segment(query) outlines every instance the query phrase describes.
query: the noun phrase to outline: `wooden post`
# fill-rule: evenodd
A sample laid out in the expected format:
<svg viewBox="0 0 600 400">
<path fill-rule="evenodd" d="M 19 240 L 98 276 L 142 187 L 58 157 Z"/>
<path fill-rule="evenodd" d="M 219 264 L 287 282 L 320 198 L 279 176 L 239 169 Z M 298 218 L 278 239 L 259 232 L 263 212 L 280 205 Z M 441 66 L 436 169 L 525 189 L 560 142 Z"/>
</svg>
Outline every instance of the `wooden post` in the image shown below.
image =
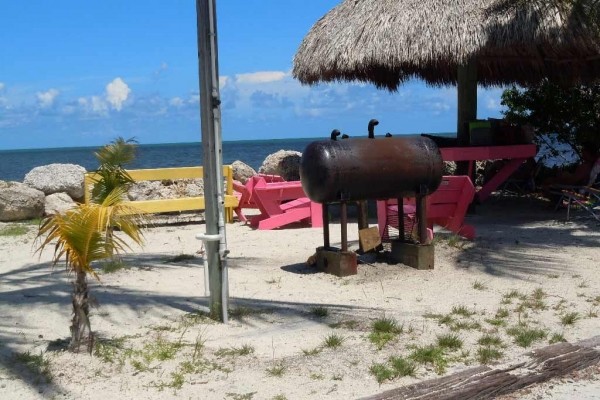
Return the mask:
<svg viewBox="0 0 600 400">
<path fill-rule="evenodd" d="M 470 142 L 468 123 L 477 118 L 477 66 L 475 58 L 471 58 L 465 65 L 459 65 L 457 73 L 457 137 L 459 146 L 468 146 Z M 457 162 L 457 175 L 467 175 L 468 162 Z"/>
</svg>

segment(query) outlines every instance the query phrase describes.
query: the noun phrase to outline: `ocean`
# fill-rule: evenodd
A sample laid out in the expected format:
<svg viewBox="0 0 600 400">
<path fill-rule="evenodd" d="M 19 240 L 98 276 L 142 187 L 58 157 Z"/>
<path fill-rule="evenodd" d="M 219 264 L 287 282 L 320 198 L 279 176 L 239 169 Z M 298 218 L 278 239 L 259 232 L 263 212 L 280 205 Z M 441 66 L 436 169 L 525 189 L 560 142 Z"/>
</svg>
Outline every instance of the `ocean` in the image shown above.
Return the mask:
<svg viewBox="0 0 600 400">
<path fill-rule="evenodd" d="M 35 167 L 55 163 L 71 163 L 81 165 L 89 171 L 95 170 L 99 165 L 93 154 L 99 147 L 69 147 L 65 148 L 10 150 L 0 150 L 0 180 L 15 181 L 22 182 L 26 174 Z M 202 148 L 200 142 L 190 143 L 152 144 L 139 144 L 137 159 L 127 168 L 134 169 L 196 166 L 202 165 Z M 293 150 L 302 152 L 309 143 L 316 140 L 323 140 L 327 138 L 297 138 L 291 139 L 223 141 L 223 158 L 224 164 L 229 164 L 236 160 L 240 160 L 257 170 L 268 155 L 280 150 Z M 551 166 L 573 161 L 575 157 L 571 155 L 568 160 L 557 157 L 548 157 L 544 159 L 544 164 Z M 452 137 L 454 133 L 436 133 L 437 136 Z M 537 158 L 549 151 L 543 145 Z"/>
<path fill-rule="evenodd" d="M 35 167 L 55 163 L 69 163 L 81 165 L 89 171 L 94 170 L 99 166 L 94 154 L 98 147 L 69 147 L 67 148 L 33 149 L 13 150 L 0 150 L 0 180 L 15 181 L 22 182 L 26 174 Z M 137 159 L 127 168 L 134 169 L 177 167 L 197 166 L 202 165 L 202 147 L 200 141 L 190 143 L 154 144 L 142 144 L 138 145 Z M 223 141 L 223 158 L 224 164 L 229 164 L 236 160 L 240 160 L 257 170 L 268 155 L 280 150 L 293 150 L 302 152 L 309 143 L 320 138 L 300 138 L 294 139 L 228 141 Z"/>
</svg>

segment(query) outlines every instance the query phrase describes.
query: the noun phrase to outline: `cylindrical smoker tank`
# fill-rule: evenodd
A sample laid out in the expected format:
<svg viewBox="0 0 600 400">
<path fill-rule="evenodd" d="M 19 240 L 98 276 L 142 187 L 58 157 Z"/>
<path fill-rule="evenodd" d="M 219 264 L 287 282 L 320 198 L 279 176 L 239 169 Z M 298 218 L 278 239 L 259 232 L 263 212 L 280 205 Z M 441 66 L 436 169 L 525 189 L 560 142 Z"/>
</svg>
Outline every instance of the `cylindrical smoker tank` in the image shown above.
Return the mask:
<svg viewBox="0 0 600 400">
<path fill-rule="evenodd" d="M 443 161 L 438 148 L 431 139 L 424 137 L 382 137 L 373 139 L 365 138 L 355 138 L 339 140 L 316 141 L 309 144 L 302 155 L 300 173 L 303 189 L 310 199 L 319 203 L 332 203 L 342 201 L 354 201 L 370 199 L 382 199 L 415 196 L 423 189 L 423 194 L 429 194 L 435 191 L 441 183 L 443 167 Z"/>
</svg>

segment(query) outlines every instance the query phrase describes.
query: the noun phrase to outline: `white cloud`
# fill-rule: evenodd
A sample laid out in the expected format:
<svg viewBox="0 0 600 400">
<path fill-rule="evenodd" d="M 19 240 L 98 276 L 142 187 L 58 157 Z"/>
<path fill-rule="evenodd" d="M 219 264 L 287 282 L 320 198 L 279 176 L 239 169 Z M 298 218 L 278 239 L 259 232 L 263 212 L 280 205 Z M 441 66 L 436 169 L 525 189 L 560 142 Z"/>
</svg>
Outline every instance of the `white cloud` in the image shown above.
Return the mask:
<svg viewBox="0 0 600 400">
<path fill-rule="evenodd" d="M 262 83 L 266 83 L 278 81 L 282 80 L 286 77 L 287 73 L 280 71 L 261 71 L 257 72 L 240 74 L 235 75 L 237 83 L 241 83 L 243 84 L 247 83 L 251 84 Z"/>
<path fill-rule="evenodd" d="M 181 97 L 174 97 L 170 99 L 169 102 L 170 105 L 175 107 L 179 107 L 183 106 L 185 102 L 184 101 Z"/>
<path fill-rule="evenodd" d="M 92 96 L 88 98 L 81 97 L 77 99 L 77 103 L 88 113 L 103 115 L 107 115 L 108 111 L 108 105 L 105 100 L 98 96 Z"/>
<path fill-rule="evenodd" d="M 5 84 L 2 82 L 0 82 L 0 91 L 1 91 L 5 88 Z"/>
<path fill-rule="evenodd" d="M 488 97 L 486 101 L 486 109 L 488 110 L 495 111 L 499 111 L 502 109 L 502 105 L 500 103 L 500 99 L 496 98 Z"/>
<path fill-rule="evenodd" d="M 106 86 L 106 99 L 113 109 L 119 111 L 123 108 L 123 104 L 127 99 L 131 91 L 128 85 L 119 77 L 117 77 L 111 82 Z"/>
<path fill-rule="evenodd" d="M 58 90 L 52 88 L 45 92 L 39 92 L 37 93 L 37 97 L 40 107 L 45 108 L 51 107 L 53 104 L 56 98 L 59 94 Z"/>
<path fill-rule="evenodd" d="M 222 89 L 229 83 L 230 79 L 228 76 L 220 76 L 219 79 L 219 85 L 220 89 Z"/>
</svg>

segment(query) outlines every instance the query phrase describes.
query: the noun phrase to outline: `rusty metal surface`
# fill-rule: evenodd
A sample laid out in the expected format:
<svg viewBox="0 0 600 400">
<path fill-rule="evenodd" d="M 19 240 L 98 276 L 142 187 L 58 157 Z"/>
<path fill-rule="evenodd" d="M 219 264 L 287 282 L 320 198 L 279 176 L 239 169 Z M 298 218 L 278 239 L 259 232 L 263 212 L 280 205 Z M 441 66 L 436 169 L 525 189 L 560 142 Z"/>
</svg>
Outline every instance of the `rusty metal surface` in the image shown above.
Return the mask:
<svg viewBox="0 0 600 400">
<path fill-rule="evenodd" d="M 300 174 L 303 188 L 308 197 L 315 202 L 326 203 L 372 199 L 382 199 L 415 196 L 423 186 L 427 195 L 437 189 L 442 180 L 443 163 L 440 151 L 431 139 L 424 137 L 378 137 L 373 139 L 365 138 L 354 138 L 339 140 L 316 141 L 308 145 L 302 156 Z"/>
</svg>

